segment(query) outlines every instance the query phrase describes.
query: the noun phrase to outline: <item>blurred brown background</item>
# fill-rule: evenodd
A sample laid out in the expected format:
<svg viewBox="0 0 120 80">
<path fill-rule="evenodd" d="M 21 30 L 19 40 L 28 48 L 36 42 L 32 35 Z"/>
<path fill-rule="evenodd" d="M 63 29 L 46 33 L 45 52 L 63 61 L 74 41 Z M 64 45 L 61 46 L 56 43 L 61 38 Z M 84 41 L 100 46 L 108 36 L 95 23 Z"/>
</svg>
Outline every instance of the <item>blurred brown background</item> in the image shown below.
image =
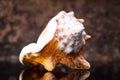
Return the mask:
<svg viewBox="0 0 120 80">
<path fill-rule="evenodd" d="M 18 59 L 19 54 L 22 48 L 26 45 L 32 42 L 36 42 L 37 39 L 41 32 L 44 28 L 50 19 L 62 10 L 64 10 L 68 12 L 70 11 L 74 11 L 77 18 L 81 18 L 85 19 L 85 23 L 84 24 L 86 28 L 86 32 L 90 34 L 92 37 L 87 43 L 84 49 L 85 53 L 85 57 L 91 62 L 100 63 L 102 63 L 107 64 L 105 63 L 120 61 L 120 9 L 120 1 L 118 0 L 0 0 L 0 62 L 4 61 L 14 63 L 19 62 Z"/>
</svg>

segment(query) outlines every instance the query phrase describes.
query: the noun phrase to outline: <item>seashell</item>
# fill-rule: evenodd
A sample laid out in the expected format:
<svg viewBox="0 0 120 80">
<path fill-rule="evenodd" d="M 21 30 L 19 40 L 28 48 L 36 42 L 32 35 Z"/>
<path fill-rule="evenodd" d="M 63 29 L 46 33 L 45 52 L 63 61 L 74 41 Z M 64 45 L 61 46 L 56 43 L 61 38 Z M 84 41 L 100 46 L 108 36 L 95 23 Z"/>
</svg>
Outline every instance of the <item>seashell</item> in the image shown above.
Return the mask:
<svg viewBox="0 0 120 80">
<path fill-rule="evenodd" d="M 35 66 L 39 64 L 43 65 L 46 70 L 51 71 L 55 68 L 56 65 L 60 63 L 60 64 L 64 64 L 69 67 L 75 69 L 89 69 L 90 67 L 90 66 L 89 62 L 86 61 L 83 55 L 83 48 L 86 42 L 86 40 L 92 37 L 89 35 L 84 31 L 85 29 L 84 24 L 83 26 L 84 19 L 79 19 L 75 18 L 74 13 L 75 12 L 71 12 L 67 13 L 65 11 L 61 11 L 54 17 L 50 20 L 46 27 L 40 35 L 36 43 L 32 43 L 24 47 L 21 52 L 19 58 L 20 62 L 25 65 L 29 64 L 30 65 Z"/>
</svg>

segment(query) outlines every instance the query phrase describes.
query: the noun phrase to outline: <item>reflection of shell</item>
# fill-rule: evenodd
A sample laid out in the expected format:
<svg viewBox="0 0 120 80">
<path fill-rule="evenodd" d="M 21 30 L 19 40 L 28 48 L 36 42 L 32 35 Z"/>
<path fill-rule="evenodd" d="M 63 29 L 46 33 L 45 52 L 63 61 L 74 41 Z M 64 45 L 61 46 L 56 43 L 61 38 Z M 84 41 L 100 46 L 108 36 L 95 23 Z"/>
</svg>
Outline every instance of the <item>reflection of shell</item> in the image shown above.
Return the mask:
<svg viewBox="0 0 120 80">
<path fill-rule="evenodd" d="M 85 21 L 82 19 L 77 19 L 74 17 L 74 13 L 72 12 L 67 13 L 63 11 L 60 12 L 60 13 L 50 20 L 48 24 L 39 37 L 37 41 L 37 43 L 32 43 L 24 47 L 21 52 L 19 58 L 21 63 L 25 62 L 23 61 L 28 61 L 29 58 L 29 62 L 31 62 L 33 64 L 39 63 L 43 65 L 46 69 L 50 71 L 54 68 L 57 63 L 62 63 L 68 65 L 69 65 L 69 67 L 78 69 L 79 68 L 86 69 L 90 68 L 90 67 L 89 63 L 85 60 L 81 54 L 82 52 L 82 48 L 84 44 L 85 46 L 85 42 L 87 38 L 90 38 L 90 36 L 88 36 L 84 30 L 85 29 L 82 23 Z M 78 55 L 66 55 L 71 53 L 73 54 L 75 53 Z M 64 57 L 63 58 L 63 59 L 60 58 Z M 76 62 L 79 61 L 78 63 Z M 53 59 L 54 58 L 56 59 Z M 71 59 L 73 60 L 70 60 Z"/>
<path fill-rule="evenodd" d="M 90 76 L 90 72 L 88 71 L 84 71 L 86 70 L 81 71 L 77 70 L 78 71 L 72 70 L 74 71 L 68 71 L 62 72 L 62 71 L 48 72 L 43 71 L 37 68 L 30 68 L 32 69 L 28 69 L 21 72 L 19 76 L 19 80 L 85 80 Z M 64 69 L 63 66 L 62 69 Z"/>
</svg>

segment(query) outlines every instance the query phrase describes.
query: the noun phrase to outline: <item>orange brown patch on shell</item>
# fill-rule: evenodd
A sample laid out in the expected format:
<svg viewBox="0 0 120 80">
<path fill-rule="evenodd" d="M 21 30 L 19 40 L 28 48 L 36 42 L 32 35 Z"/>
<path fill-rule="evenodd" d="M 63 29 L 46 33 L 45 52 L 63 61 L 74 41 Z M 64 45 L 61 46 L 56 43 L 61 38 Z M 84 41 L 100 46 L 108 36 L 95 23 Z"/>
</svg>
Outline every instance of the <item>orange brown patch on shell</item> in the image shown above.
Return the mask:
<svg viewBox="0 0 120 80">
<path fill-rule="evenodd" d="M 89 69 L 90 67 L 89 63 L 84 59 L 83 55 L 83 51 L 82 48 L 78 54 L 74 54 L 70 53 L 72 54 L 67 54 L 63 51 L 60 51 L 58 48 L 58 42 L 54 37 L 53 40 L 52 40 L 48 43 L 49 44 L 45 46 L 39 53 L 40 53 L 39 56 L 35 57 L 31 55 L 33 54 L 28 53 L 30 54 L 26 55 L 23 62 L 26 63 L 28 63 L 34 65 L 42 64 L 46 70 L 51 71 L 54 69 L 57 64 L 62 63 L 60 64 L 65 64 L 67 66 L 71 68 L 78 69 Z M 27 56 L 30 57 L 32 58 L 27 58 Z"/>
</svg>

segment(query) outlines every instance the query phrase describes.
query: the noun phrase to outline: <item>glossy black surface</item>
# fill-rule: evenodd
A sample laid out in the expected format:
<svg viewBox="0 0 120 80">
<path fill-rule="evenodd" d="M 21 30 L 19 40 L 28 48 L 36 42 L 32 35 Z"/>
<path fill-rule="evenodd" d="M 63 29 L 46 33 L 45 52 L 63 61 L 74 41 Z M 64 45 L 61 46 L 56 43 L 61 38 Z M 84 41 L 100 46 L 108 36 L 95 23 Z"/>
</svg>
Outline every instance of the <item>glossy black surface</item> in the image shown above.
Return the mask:
<svg viewBox="0 0 120 80">
<path fill-rule="evenodd" d="M 24 67 L 20 64 L 13 64 L 5 63 L 1 63 L 0 68 L 0 80 L 120 80 L 120 75 L 119 77 L 120 70 L 120 66 L 119 62 L 115 62 L 117 63 L 106 64 L 97 66 L 92 64 L 92 66 L 90 70 L 72 70 L 66 67 L 59 67 L 54 70 L 55 71 L 49 72 L 45 70 L 40 68 L 41 67 L 36 67 L 32 68 Z"/>
</svg>

